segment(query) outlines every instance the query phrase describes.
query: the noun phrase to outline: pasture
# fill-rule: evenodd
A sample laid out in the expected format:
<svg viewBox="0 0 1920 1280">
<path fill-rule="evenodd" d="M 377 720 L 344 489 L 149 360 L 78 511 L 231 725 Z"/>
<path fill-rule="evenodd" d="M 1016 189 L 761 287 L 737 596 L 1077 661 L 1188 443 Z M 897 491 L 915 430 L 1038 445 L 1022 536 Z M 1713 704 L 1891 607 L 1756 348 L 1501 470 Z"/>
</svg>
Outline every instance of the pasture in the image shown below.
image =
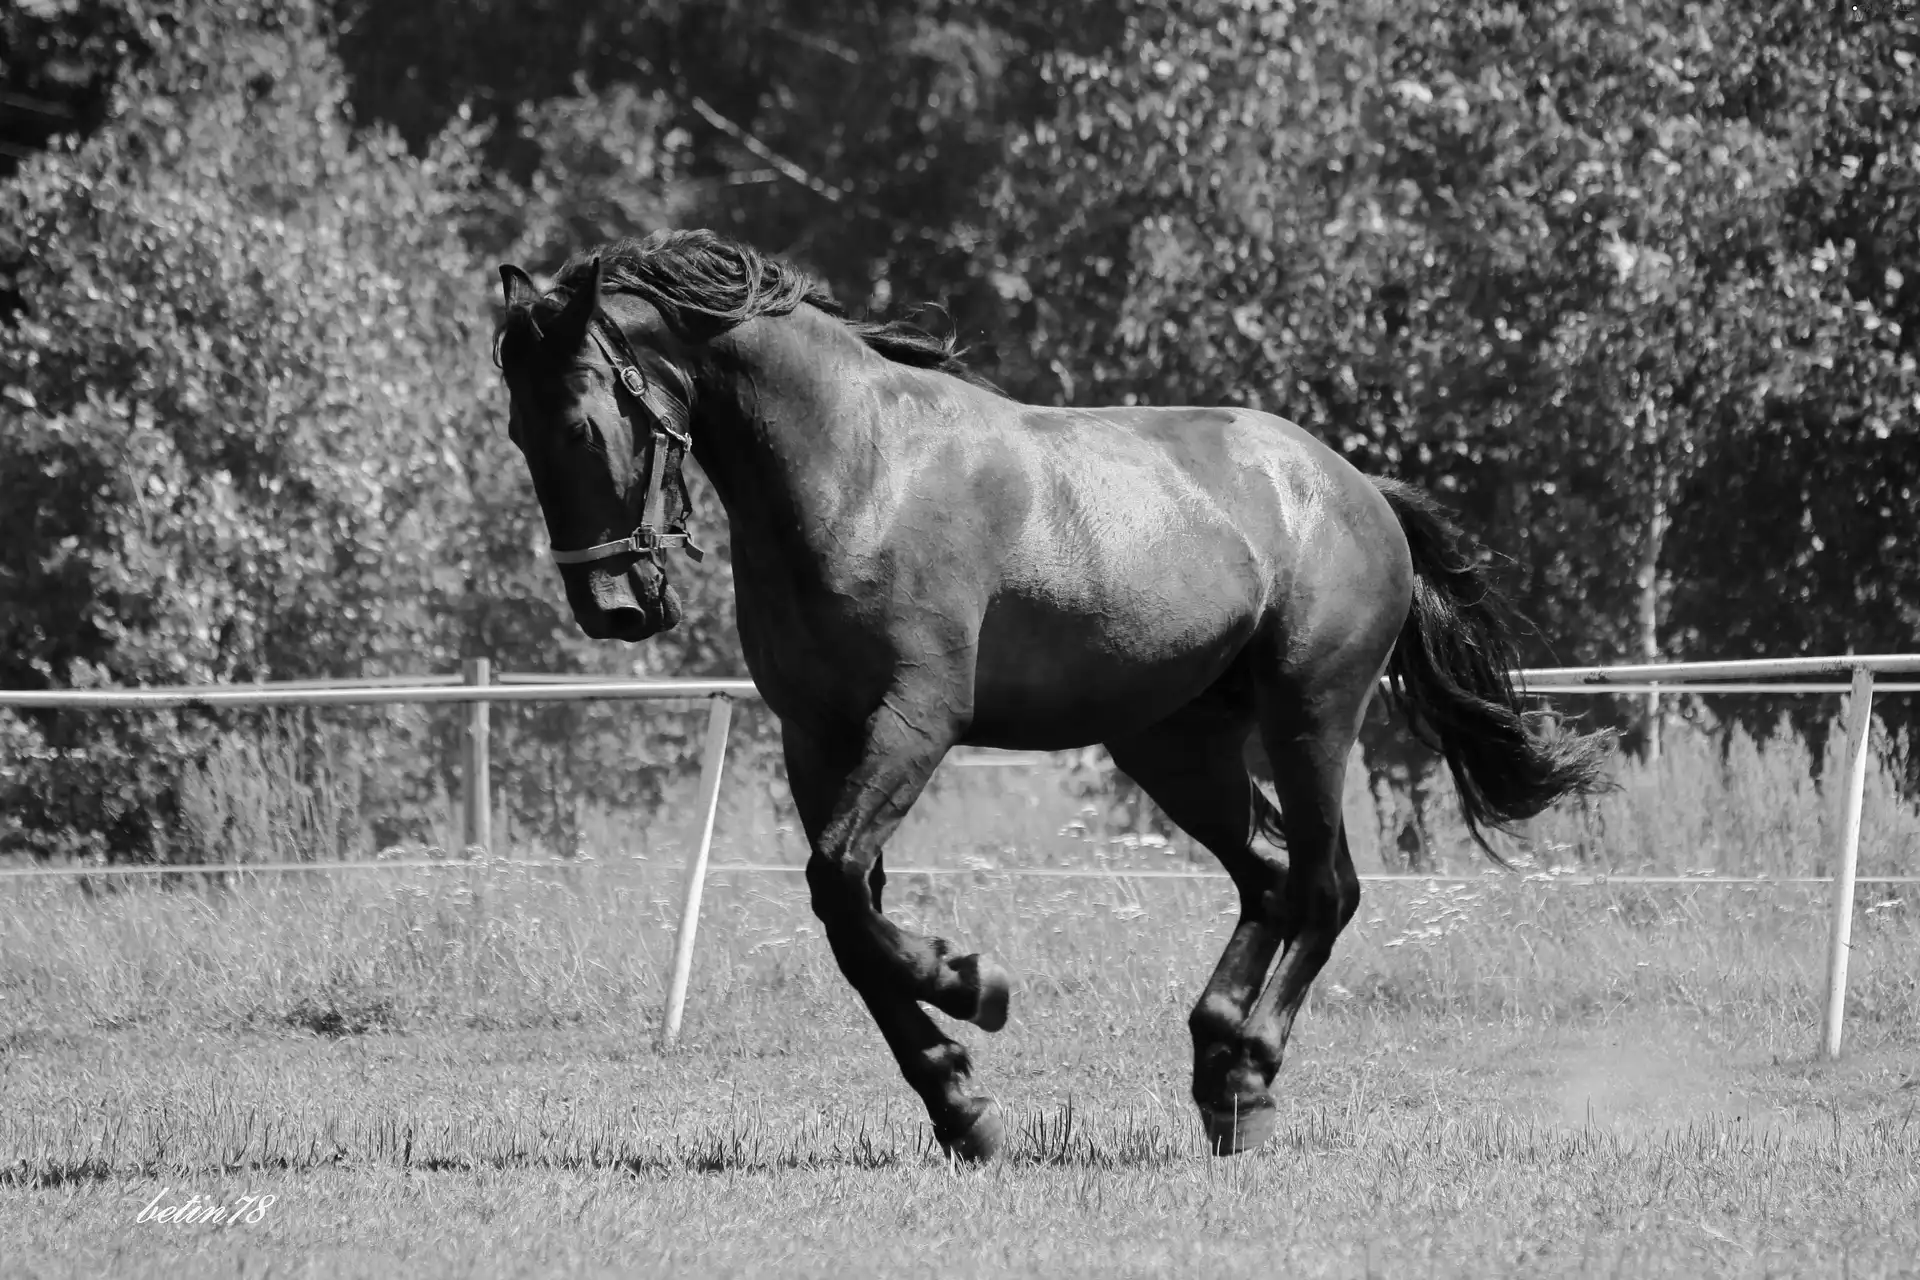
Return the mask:
<svg viewBox="0 0 1920 1280">
<path fill-rule="evenodd" d="M 982 770 L 946 783 L 900 833 L 894 863 L 969 868 L 963 876 L 895 876 L 888 909 L 989 949 L 1019 974 L 1010 1026 L 998 1036 L 960 1029 L 1017 1132 L 1010 1159 L 982 1169 L 953 1168 L 936 1155 L 921 1112 L 810 924 L 799 876 L 729 873 L 711 882 L 683 1045 L 665 1053 L 653 1044 L 679 891 L 679 844 L 659 827 L 607 839 L 579 868 L 370 873 L 180 884 L 12 881 L 0 885 L 0 1256 L 26 1274 L 240 1274 L 1643 1275 L 1911 1274 L 1920 1247 L 1920 911 L 1909 888 L 1862 889 L 1847 1051 L 1837 1064 L 1814 1057 L 1827 929 L 1819 886 L 1559 884 L 1450 857 L 1472 882 L 1374 882 L 1316 991 L 1280 1080 L 1279 1136 L 1262 1152 L 1221 1161 L 1205 1154 L 1189 1101 L 1185 1014 L 1232 920 L 1226 882 L 1128 875 L 1186 866 L 1182 852 L 1077 827 L 1073 804 L 1046 775 Z M 1828 810 L 1791 742 L 1714 744 L 1680 734 L 1659 767 L 1629 766 L 1599 812 L 1536 823 L 1534 856 L 1614 870 L 1820 873 Z M 796 863 L 799 850 L 755 785 L 736 782 L 717 858 Z M 1874 778 L 1861 874 L 1912 872 L 1917 819 Z M 259 1221 L 222 1225 L 138 1220 L 193 1196 L 228 1207 L 251 1195 Z M 1005 868 L 1073 865 L 1114 872 L 1091 879 L 1015 879 Z"/>
</svg>

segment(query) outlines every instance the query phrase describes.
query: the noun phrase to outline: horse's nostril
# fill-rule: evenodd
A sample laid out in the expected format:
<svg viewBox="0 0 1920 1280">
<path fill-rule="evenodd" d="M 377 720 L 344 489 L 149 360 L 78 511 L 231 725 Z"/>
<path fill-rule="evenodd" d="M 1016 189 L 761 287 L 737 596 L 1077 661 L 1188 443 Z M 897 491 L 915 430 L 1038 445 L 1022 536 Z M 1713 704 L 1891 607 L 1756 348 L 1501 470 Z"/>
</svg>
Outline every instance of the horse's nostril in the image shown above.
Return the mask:
<svg viewBox="0 0 1920 1280">
<path fill-rule="evenodd" d="M 638 607 L 620 607 L 622 608 L 582 610 L 576 611 L 576 619 L 582 630 L 591 640 L 628 640 L 643 639 L 651 635 L 654 629 L 646 612 Z"/>
</svg>

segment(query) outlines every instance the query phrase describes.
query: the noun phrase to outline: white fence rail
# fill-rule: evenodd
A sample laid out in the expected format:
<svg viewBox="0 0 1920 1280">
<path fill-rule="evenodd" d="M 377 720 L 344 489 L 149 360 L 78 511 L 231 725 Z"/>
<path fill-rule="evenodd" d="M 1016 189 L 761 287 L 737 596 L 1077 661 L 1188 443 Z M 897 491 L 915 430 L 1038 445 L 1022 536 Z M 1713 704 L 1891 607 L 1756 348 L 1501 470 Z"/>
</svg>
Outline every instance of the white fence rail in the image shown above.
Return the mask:
<svg viewBox="0 0 1920 1280">
<path fill-rule="evenodd" d="M 699 790 L 700 833 L 690 852 L 662 1035 L 671 1045 L 680 1031 L 705 881 L 710 871 L 789 871 L 793 868 L 709 863 L 733 700 L 759 696 L 750 679 L 617 680 L 530 673 L 493 674 L 487 659 L 468 659 L 461 674 L 223 685 L 76 690 L 0 691 L 0 709 L 133 709 L 462 703 L 468 706 L 461 770 L 464 844 L 485 851 L 491 850 L 490 705 L 496 702 L 607 700 L 710 700 Z M 1875 693 L 1920 693 L 1920 680 L 1875 682 L 1881 676 L 1920 675 L 1920 655 L 1886 655 L 1532 669 L 1515 672 L 1515 683 L 1531 696 L 1718 694 L 1848 695 L 1847 762 L 1840 838 L 1831 879 L 1790 881 L 1833 885 L 1826 1007 L 1820 1044 L 1825 1057 L 1837 1057 L 1841 1048 L 1872 703 Z M 483 865 L 468 858 L 430 861 L 133 868 L 35 868 L 0 872 L 0 877 L 60 875 L 299 872 L 363 869 L 451 868 Z M 1624 877 L 1550 878 L 1581 883 L 1789 883 L 1763 877 Z M 942 868 L 890 869 L 891 874 L 940 874 Z M 1920 883 L 1920 877 L 1873 877 L 1875 883 Z M 991 874 L 1059 875 L 1063 872 L 1029 871 Z M 1158 873 L 1201 878 L 1207 873 Z"/>
</svg>

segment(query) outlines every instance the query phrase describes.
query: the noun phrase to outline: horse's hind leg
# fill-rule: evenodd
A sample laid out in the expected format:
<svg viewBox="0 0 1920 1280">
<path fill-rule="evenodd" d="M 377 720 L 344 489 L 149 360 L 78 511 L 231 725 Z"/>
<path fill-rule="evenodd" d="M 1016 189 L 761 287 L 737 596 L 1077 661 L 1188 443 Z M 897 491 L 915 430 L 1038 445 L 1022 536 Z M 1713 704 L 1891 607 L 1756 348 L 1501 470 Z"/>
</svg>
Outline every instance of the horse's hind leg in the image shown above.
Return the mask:
<svg viewBox="0 0 1920 1280">
<path fill-rule="evenodd" d="M 971 1065 L 965 1049 L 943 1033 L 919 1006 L 921 1001 L 995 1031 L 1006 1023 L 1009 981 L 1003 969 L 979 955 L 955 956 L 947 942 L 902 930 L 879 911 L 881 847 L 918 796 L 953 739 L 912 724 L 885 703 L 856 746 L 823 742 L 787 725 L 784 744 L 790 787 L 813 850 L 806 872 L 813 905 L 840 969 L 870 1010 L 910 1086 L 923 1098 L 941 1146 L 965 1159 L 988 1159 L 1002 1143 L 1002 1123 L 990 1099 L 969 1094 Z"/>
<path fill-rule="evenodd" d="M 1265 988 L 1239 1031 L 1247 1058 L 1270 1071 L 1279 1066 L 1297 1014 L 1308 990 L 1330 956 L 1335 940 L 1357 910 L 1361 892 L 1343 825 L 1342 802 L 1346 766 L 1374 680 L 1318 687 L 1309 695 L 1307 681 L 1288 676 L 1260 690 L 1261 738 L 1272 767 L 1289 857 L 1289 871 L 1277 918 L 1287 945 Z"/>
<path fill-rule="evenodd" d="M 1237 886 L 1241 915 L 1189 1020 L 1194 1046 L 1193 1094 L 1216 1153 L 1229 1154 L 1260 1144 L 1271 1130 L 1275 1112 L 1268 1087 L 1279 1061 L 1248 1042 L 1243 1030 L 1273 960 L 1285 940 L 1281 921 L 1289 877 L 1276 847 L 1279 815 L 1258 789 L 1245 764 L 1244 750 L 1254 725 L 1250 695 L 1233 696 L 1218 690 L 1133 739 L 1107 743 L 1116 765 L 1140 785 L 1181 828 L 1215 854 Z"/>
</svg>

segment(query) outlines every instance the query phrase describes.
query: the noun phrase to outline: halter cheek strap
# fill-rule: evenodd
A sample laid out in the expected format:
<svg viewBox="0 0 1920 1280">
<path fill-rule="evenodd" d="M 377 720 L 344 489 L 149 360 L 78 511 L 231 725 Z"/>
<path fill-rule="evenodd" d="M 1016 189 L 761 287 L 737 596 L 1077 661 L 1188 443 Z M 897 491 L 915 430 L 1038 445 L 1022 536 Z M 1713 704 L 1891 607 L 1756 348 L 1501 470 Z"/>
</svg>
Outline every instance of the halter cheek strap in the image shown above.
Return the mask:
<svg viewBox="0 0 1920 1280">
<path fill-rule="evenodd" d="M 685 399 L 677 398 L 643 375 L 624 336 L 611 324 L 590 330 L 615 372 L 618 386 L 644 410 L 651 439 L 647 455 L 646 485 L 640 524 L 625 538 L 572 550 L 552 549 L 551 558 L 558 565 L 586 564 L 633 552 L 651 558 L 662 548 L 681 547 L 694 561 L 704 560 L 704 551 L 696 545 L 684 523 L 678 528 L 665 528 L 665 494 L 670 485 L 678 488 L 683 513 L 692 509 L 681 467 L 691 443 L 689 431 L 692 390 L 691 382 L 675 364 L 661 362 L 680 382 Z M 628 414 L 629 423 L 637 426 L 634 415 Z"/>
</svg>

